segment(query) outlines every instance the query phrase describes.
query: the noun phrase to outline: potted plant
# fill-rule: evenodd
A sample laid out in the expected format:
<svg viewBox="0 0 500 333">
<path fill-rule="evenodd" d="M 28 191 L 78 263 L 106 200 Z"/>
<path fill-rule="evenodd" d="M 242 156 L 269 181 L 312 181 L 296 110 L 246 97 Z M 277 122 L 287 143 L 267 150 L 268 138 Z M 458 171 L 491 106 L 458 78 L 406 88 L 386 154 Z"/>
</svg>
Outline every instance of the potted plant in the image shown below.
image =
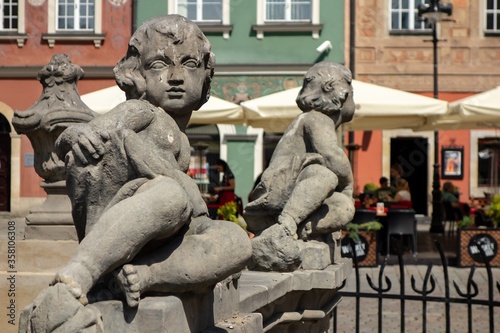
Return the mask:
<svg viewBox="0 0 500 333">
<path fill-rule="evenodd" d="M 222 205 L 217 209 L 217 213 L 221 219 L 228 221 L 234 222 L 235 223 L 245 230 L 250 238 L 253 238 L 254 234 L 246 230 L 246 223 L 240 217 L 238 213 L 238 208 L 236 202 L 232 201 L 231 201 Z"/>
<path fill-rule="evenodd" d="M 495 195 L 492 200 L 491 203 L 487 209 L 486 213 L 490 218 L 493 224 L 494 228 L 498 228 L 498 226 L 500 222 L 500 195 Z"/>
<path fill-rule="evenodd" d="M 471 265 L 484 266 L 486 260 L 492 266 L 500 266 L 500 255 L 499 251 L 500 239 L 500 229 L 497 227 L 500 220 L 500 196 L 495 196 L 490 206 L 484 212 L 491 220 L 494 228 L 482 226 L 478 227 L 474 225 L 474 222 L 471 217 L 467 216 L 457 223 L 458 237 L 458 266 L 466 267 Z"/>
<path fill-rule="evenodd" d="M 342 256 L 352 258 L 353 256 L 352 249 L 355 252 L 359 266 L 377 266 L 378 256 L 376 232 L 382 229 L 382 224 L 377 221 L 370 221 L 362 224 L 350 223 L 346 225 L 343 238 L 341 242 L 341 252 Z"/>
</svg>

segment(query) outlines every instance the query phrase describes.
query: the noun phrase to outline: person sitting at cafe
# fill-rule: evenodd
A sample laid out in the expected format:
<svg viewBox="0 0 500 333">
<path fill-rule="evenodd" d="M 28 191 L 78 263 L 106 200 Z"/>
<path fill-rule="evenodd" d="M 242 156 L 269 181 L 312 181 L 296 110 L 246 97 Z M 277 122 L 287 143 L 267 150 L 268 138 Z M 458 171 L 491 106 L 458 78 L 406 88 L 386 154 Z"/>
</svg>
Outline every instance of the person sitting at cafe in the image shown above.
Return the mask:
<svg viewBox="0 0 500 333">
<path fill-rule="evenodd" d="M 365 208 L 369 208 L 375 204 L 377 200 L 376 199 L 372 191 L 365 191 L 359 195 L 359 199 L 361 203 L 361 207 Z"/>
<path fill-rule="evenodd" d="M 374 194 L 377 201 L 385 201 L 387 197 L 387 196 L 394 197 L 397 191 L 396 190 L 393 186 L 389 186 L 389 182 L 388 178 L 382 176 L 379 180 L 380 187 L 376 190 Z"/>
<path fill-rule="evenodd" d="M 411 201 L 411 195 L 408 182 L 400 177 L 397 182 L 396 187 L 397 193 L 392 197 L 388 195 L 387 194 L 386 201 L 396 202 L 405 201 Z"/>
<path fill-rule="evenodd" d="M 457 195 L 456 194 L 455 185 L 454 187 L 453 183 L 448 181 L 443 184 L 442 201 L 446 210 L 446 205 L 452 210 L 451 214 L 456 215 L 454 217 L 448 216 L 446 217 L 449 218 L 458 219 L 458 220 L 462 219 L 464 214 Z"/>
</svg>

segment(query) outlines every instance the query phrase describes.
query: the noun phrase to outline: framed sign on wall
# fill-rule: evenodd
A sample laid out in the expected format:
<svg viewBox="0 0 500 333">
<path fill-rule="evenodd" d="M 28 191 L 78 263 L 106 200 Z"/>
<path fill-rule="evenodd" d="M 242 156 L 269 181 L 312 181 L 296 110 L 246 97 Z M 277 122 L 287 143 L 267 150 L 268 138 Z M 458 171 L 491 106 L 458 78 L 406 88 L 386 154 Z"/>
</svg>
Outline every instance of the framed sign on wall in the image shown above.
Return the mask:
<svg viewBox="0 0 500 333">
<path fill-rule="evenodd" d="M 455 180 L 463 179 L 464 173 L 464 151 L 463 147 L 443 147 L 441 159 L 442 163 L 442 179 L 457 179 Z"/>
</svg>

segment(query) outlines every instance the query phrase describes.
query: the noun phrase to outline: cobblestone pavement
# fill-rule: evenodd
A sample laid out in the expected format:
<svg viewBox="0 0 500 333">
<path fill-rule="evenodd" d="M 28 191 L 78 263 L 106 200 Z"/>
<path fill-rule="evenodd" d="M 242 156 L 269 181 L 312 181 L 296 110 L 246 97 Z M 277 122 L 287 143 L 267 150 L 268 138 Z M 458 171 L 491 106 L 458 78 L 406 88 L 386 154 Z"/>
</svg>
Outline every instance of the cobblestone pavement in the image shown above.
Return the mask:
<svg viewBox="0 0 500 333">
<path fill-rule="evenodd" d="M 378 332 L 378 299 L 361 299 L 360 306 L 360 332 Z M 401 306 L 399 300 L 388 300 L 384 299 L 382 311 L 382 332 L 400 332 L 400 313 Z M 344 297 L 338 308 L 338 317 L 337 332 L 355 332 L 355 311 L 356 303 L 353 297 Z M 430 333 L 445 332 L 445 303 L 427 302 L 427 324 L 426 331 Z M 405 320 L 406 332 L 423 332 L 422 319 L 422 309 L 423 303 L 418 301 L 405 301 Z M 451 332 L 467 332 L 467 304 L 450 304 L 450 316 Z M 427 265 L 405 265 L 405 295 L 418 295 L 411 288 L 411 276 L 415 277 L 416 287 L 420 290 L 427 269 Z M 450 297 L 455 298 L 460 298 L 453 285 L 454 280 L 460 288 L 462 292 L 466 292 L 466 283 L 470 272 L 470 268 L 449 267 Z M 487 306 L 472 306 L 473 332 L 489 332 L 489 312 Z M 374 284 L 378 287 L 378 275 L 381 266 L 370 268 L 360 268 L 360 292 L 374 292 L 368 284 L 366 276 L 370 276 Z M 475 268 L 474 279 L 478 286 L 478 299 L 488 300 L 488 280 L 486 268 Z M 443 297 L 445 292 L 444 273 L 443 267 L 434 265 L 431 272 L 436 282 L 436 289 L 430 296 Z M 385 266 L 385 274 L 393 284 L 389 293 L 399 293 L 400 288 L 399 271 L 399 266 Z M 355 273 L 348 277 L 346 285 L 342 291 L 355 291 Z M 496 332 L 500 332 L 500 308 L 496 307 L 494 314 Z M 500 280 L 500 268 L 492 268 L 494 284 Z M 494 286 L 494 301 L 500 301 L 500 291 Z M 384 283 L 384 287 L 388 286 Z"/>
</svg>

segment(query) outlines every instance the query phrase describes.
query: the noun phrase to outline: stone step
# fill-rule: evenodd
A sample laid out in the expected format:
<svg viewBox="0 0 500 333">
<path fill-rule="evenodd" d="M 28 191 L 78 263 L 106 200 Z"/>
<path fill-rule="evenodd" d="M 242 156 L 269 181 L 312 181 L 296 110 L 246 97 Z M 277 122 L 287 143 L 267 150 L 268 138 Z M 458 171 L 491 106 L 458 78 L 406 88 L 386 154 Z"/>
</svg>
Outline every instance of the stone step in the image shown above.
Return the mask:
<svg viewBox="0 0 500 333">
<path fill-rule="evenodd" d="M 0 318 L 0 332 L 9 333 L 18 333 L 19 317 L 22 310 L 27 306 L 32 303 L 35 298 L 39 295 L 42 290 L 48 287 L 54 276 L 55 271 L 51 272 L 47 271 L 42 273 L 26 272 L 9 273 L 1 270 L 0 275 L 0 289 L 2 294 L 0 298 Z M 13 318 L 9 317 L 12 313 Z M 13 322 L 8 322 L 13 319 Z"/>
<path fill-rule="evenodd" d="M 7 234 L 0 241 L 0 254 L 2 257 L 0 261 L 0 289 L 2 292 L 0 299 L 1 318 L 0 325 L 0 332 L 11 333 L 18 332 L 19 316 L 23 308 L 29 305 L 44 289 L 48 287 L 58 269 L 64 266 L 69 260 L 75 251 L 77 245 L 77 241 L 24 240 L 11 238 L 10 242 Z M 9 324 L 11 312 L 14 316 L 14 321 Z"/>
<path fill-rule="evenodd" d="M 7 271 L 14 270 L 20 272 L 33 272 L 37 273 L 49 271 L 54 271 L 62 267 L 67 263 L 74 253 L 77 246 L 77 242 L 68 240 L 64 241 L 36 240 L 21 240 L 11 241 L 7 240 L 0 240 L 0 252 L 2 257 L 0 261 L 0 271 Z M 13 259 L 8 257 L 9 254 L 15 254 L 15 261 L 8 261 L 8 259 Z M 11 268 L 9 264 L 14 265 Z"/>
</svg>

